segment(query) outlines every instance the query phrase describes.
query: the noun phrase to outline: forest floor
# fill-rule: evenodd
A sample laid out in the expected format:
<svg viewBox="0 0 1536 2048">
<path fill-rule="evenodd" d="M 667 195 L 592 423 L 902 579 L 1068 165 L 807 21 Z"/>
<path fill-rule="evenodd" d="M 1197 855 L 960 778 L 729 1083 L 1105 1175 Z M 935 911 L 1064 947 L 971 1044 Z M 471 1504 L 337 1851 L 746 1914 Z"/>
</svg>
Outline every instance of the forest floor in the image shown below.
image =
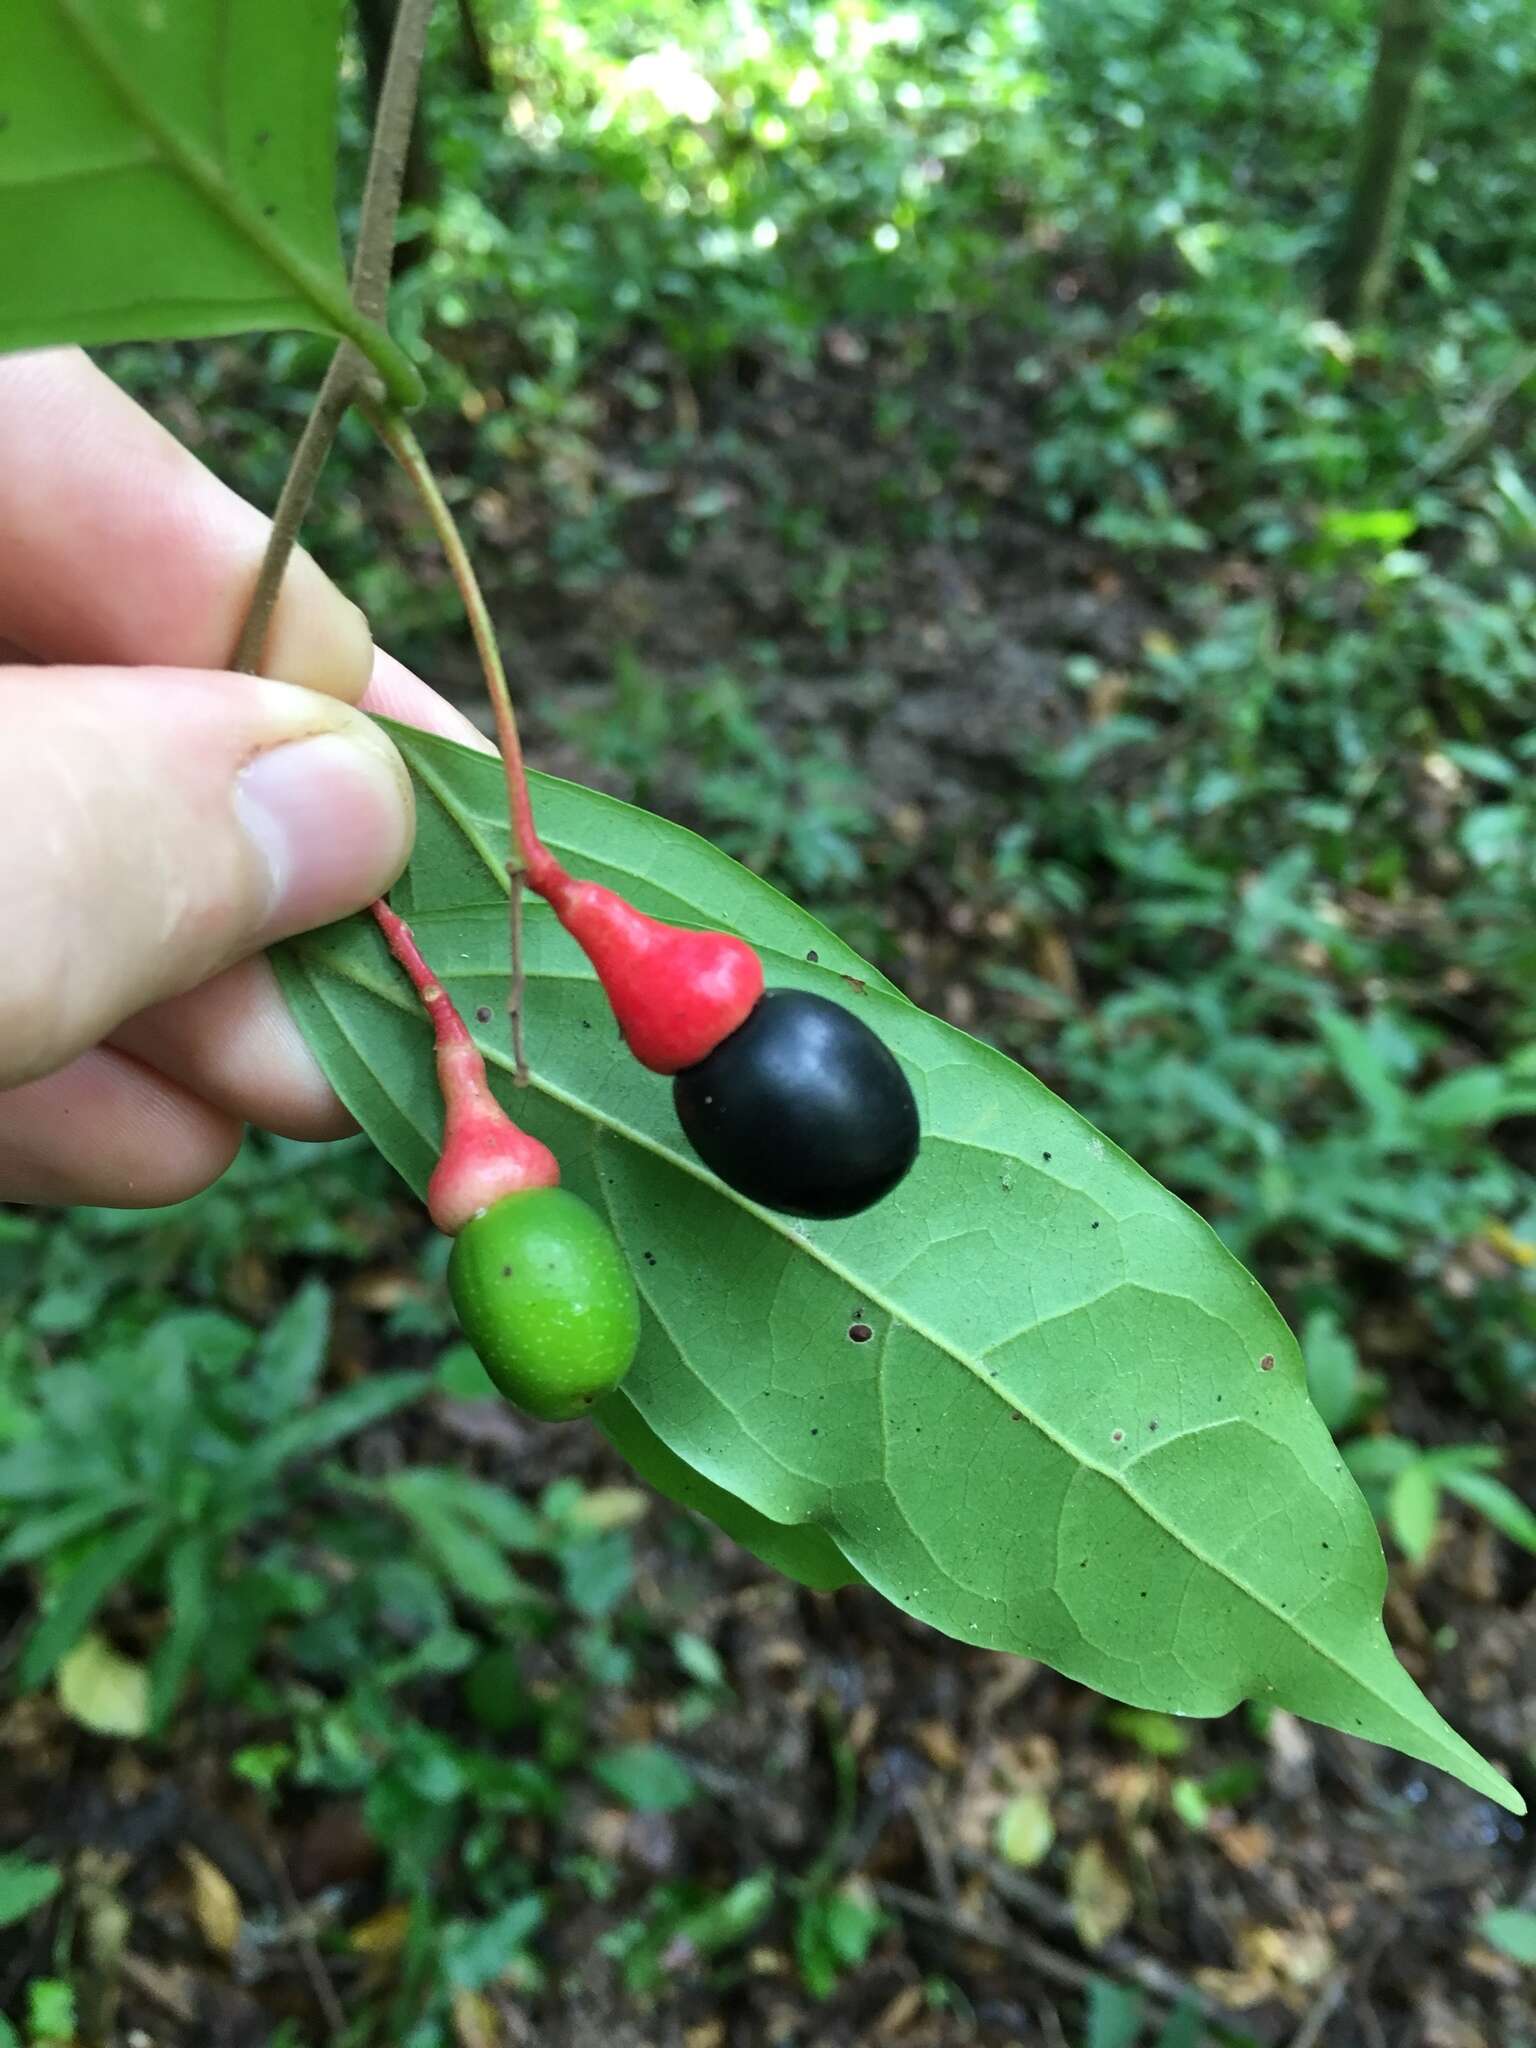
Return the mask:
<svg viewBox="0 0 1536 2048">
<path fill-rule="evenodd" d="M 777 1580 L 724 1540 L 680 1546 L 673 1513 L 654 1503 L 637 1523 L 639 1604 L 657 1627 L 704 1635 L 720 1655 L 730 1701 L 697 1725 L 679 1726 L 674 1680 L 615 1692 L 610 1739 L 667 1741 L 689 1761 L 705 1795 L 678 1813 L 626 1813 L 590 1791 L 553 1820 L 519 1824 L 560 1900 L 539 1940 L 550 1987 L 519 2001 L 497 1993 L 485 2042 L 461 2019 L 461 2047 L 624 2048 L 1081 2048 L 1083 1989 L 1095 1973 L 1142 1990 L 1154 2015 L 1184 2000 L 1263 2048 L 1515 2048 L 1536 2038 L 1529 1975 L 1477 1938 L 1477 1914 L 1536 1896 L 1532 1835 L 1472 1792 L 1403 1759 L 1281 1716 L 1177 1724 L 1178 1751 L 1047 1669 L 940 1640 L 860 1588 L 818 1597 Z M 909 406 L 951 442 L 939 513 L 913 525 L 925 488 L 905 434 L 881 429 L 891 388 L 858 339 L 836 336 L 814 374 L 766 369 L 637 412 L 617 398 L 568 453 L 564 505 L 612 508 L 600 560 L 579 579 L 549 574 L 559 537 L 547 484 L 463 450 L 476 544 L 499 616 L 521 643 L 519 687 L 536 762 L 711 827 L 681 713 L 719 673 L 757 666 L 752 718 L 795 750 L 820 733 L 836 752 L 814 800 L 868 813 L 863 855 L 885 890 L 872 912 L 888 968 L 916 1000 L 985 1035 L 1017 1036 L 1029 1004 L 977 971 L 1028 944 L 1031 974 L 1066 988 L 1077 972 L 1069 949 L 969 900 L 964 877 L 1025 804 L 1024 763 L 1114 711 L 1124 671 L 1171 619 L 1144 570 L 1032 511 L 1030 400 L 979 343 L 959 377 L 940 360 L 898 382 Z M 349 2012 L 387 1963 L 387 1939 L 335 1954 L 323 1935 L 387 1909 L 379 1858 L 352 1803 L 291 1795 L 269 1816 L 224 1767 L 261 1730 L 228 1714 L 189 1717 L 158 1760 L 84 1734 L 35 1697 L 0 1718 L 8 1806 L 122 1868 L 142 1910 L 119 2020 L 156 2048 L 256 2048 L 285 2014 L 312 2036 L 312 1930 Z M 1451 1523 L 1425 1568 L 1395 1564 L 1387 1620 L 1400 1655 L 1448 1718 L 1531 1788 L 1536 1739 L 1536 1566 L 1480 1524 Z M 824 2001 L 805 1992 L 782 1904 L 739 1953 L 704 1964 L 686 1933 L 661 1949 L 646 1997 L 629 1988 L 601 1939 L 673 1881 L 721 1891 L 766 1868 L 786 1881 L 852 1882 L 890 1918 Z M 614 1489 L 627 1475 L 592 1433 L 547 1430 L 442 1397 L 408 1438 L 384 1424 L 357 1451 L 364 1469 L 455 1460 L 526 1494 L 563 1472 Z M 278 1845 L 293 1893 L 272 1907 L 287 1937 L 221 1958 L 200 1921 L 194 1874 L 206 1857 L 247 1901 L 263 1884 L 262 1840 Z M 356 1367 L 412 1364 L 364 1312 L 411 1264 L 402 1251 L 336 1277 Z M 1455 1435 L 1459 1420 L 1444 1384 L 1409 1367 L 1388 1400 L 1392 1426 L 1421 1441 Z M 993 1838 L 1004 1806 L 1031 1790 L 1048 1800 L 1056 1841 L 1032 1868 L 999 1861 Z M 419 524 L 392 480 L 380 478 L 372 511 L 425 589 L 442 581 Z M 423 631 L 400 650 L 467 704 L 477 688 L 461 638 Z M 557 1874 L 585 1855 L 612 1867 L 615 1887 L 600 1903 Z M 775 810 L 804 799 L 768 772 L 757 799 L 770 843 Z M 613 674 L 628 661 L 643 679 L 628 711 L 610 709 Z M 1041 1023 L 1038 1071 L 1053 1080 L 1048 1027 Z M 1240 590 L 1246 566 L 1201 566 Z M 451 430 L 432 452 L 456 466 Z"/>
</svg>

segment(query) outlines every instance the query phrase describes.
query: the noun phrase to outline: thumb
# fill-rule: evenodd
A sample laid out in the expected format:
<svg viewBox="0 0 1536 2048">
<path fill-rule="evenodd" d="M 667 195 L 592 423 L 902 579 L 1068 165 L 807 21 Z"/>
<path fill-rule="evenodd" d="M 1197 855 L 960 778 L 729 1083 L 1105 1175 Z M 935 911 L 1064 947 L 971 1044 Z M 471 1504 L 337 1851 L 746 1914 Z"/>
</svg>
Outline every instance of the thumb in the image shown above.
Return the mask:
<svg viewBox="0 0 1536 2048">
<path fill-rule="evenodd" d="M 174 669 L 0 669 L 0 1088 L 57 1069 L 148 1004 L 181 992 L 279 938 L 344 916 L 385 891 L 405 864 L 413 832 L 412 799 L 404 767 L 384 734 L 359 713 L 327 697 L 287 684 Z"/>
</svg>

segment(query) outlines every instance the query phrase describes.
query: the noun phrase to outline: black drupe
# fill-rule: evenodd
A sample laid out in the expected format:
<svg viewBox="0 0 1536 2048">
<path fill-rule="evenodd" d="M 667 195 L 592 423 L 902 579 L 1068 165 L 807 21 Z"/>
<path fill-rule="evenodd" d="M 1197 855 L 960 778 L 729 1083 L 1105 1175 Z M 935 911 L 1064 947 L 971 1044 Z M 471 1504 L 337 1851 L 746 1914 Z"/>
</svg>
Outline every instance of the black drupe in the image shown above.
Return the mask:
<svg viewBox="0 0 1536 2048">
<path fill-rule="evenodd" d="M 675 1075 L 674 1102 L 683 1130 L 700 1158 L 728 1185 L 766 1207 L 808 1218 L 842 1218 L 865 1210 L 888 1194 L 912 1167 L 921 1137 L 916 1102 L 900 1066 L 876 1034 L 850 1010 L 821 996 L 798 991 L 768 990 L 742 1025 L 701 1062 Z"/>
</svg>

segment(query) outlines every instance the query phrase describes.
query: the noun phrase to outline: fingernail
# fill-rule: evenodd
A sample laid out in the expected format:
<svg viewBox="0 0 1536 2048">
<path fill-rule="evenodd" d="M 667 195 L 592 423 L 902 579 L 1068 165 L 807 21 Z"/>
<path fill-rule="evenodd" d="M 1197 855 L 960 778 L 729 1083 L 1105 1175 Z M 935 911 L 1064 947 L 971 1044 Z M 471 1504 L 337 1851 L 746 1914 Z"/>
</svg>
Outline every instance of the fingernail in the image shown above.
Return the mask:
<svg viewBox="0 0 1536 2048">
<path fill-rule="evenodd" d="M 359 702 L 367 686 L 373 665 L 373 642 L 366 614 L 339 589 L 302 548 L 291 556 L 262 653 L 262 672 L 271 678 L 300 685 L 350 703 Z"/>
<path fill-rule="evenodd" d="M 273 939 L 328 923 L 361 908 L 388 889 L 403 867 L 411 844 L 414 820 L 409 781 L 397 754 L 382 733 L 359 718 L 346 733 L 329 733 L 290 742 L 259 756 L 241 773 L 236 786 L 236 806 L 245 832 L 265 863 L 270 889 L 266 934 Z"/>
</svg>

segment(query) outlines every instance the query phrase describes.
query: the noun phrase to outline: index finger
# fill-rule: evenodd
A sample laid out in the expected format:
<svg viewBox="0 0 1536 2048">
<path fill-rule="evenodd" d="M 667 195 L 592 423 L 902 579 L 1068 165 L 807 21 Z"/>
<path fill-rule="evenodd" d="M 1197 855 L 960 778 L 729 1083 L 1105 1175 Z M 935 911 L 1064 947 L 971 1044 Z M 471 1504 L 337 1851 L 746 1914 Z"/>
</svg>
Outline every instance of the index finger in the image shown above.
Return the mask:
<svg viewBox="0 0 1536 2048">
<path fill-rule="evenodd" d="M 77 349 L 20 352 L 0 360 L 0 639 L 41 661 L 115 666 L 227 668 L 265 550 L 270 521 L 221 482 Z M 373 658 L 368 622 L 307 554 L 297 549 L 289 562 L 263 655 L 263 673 L 357 703 L 368 685 Z"/>
</svg>

